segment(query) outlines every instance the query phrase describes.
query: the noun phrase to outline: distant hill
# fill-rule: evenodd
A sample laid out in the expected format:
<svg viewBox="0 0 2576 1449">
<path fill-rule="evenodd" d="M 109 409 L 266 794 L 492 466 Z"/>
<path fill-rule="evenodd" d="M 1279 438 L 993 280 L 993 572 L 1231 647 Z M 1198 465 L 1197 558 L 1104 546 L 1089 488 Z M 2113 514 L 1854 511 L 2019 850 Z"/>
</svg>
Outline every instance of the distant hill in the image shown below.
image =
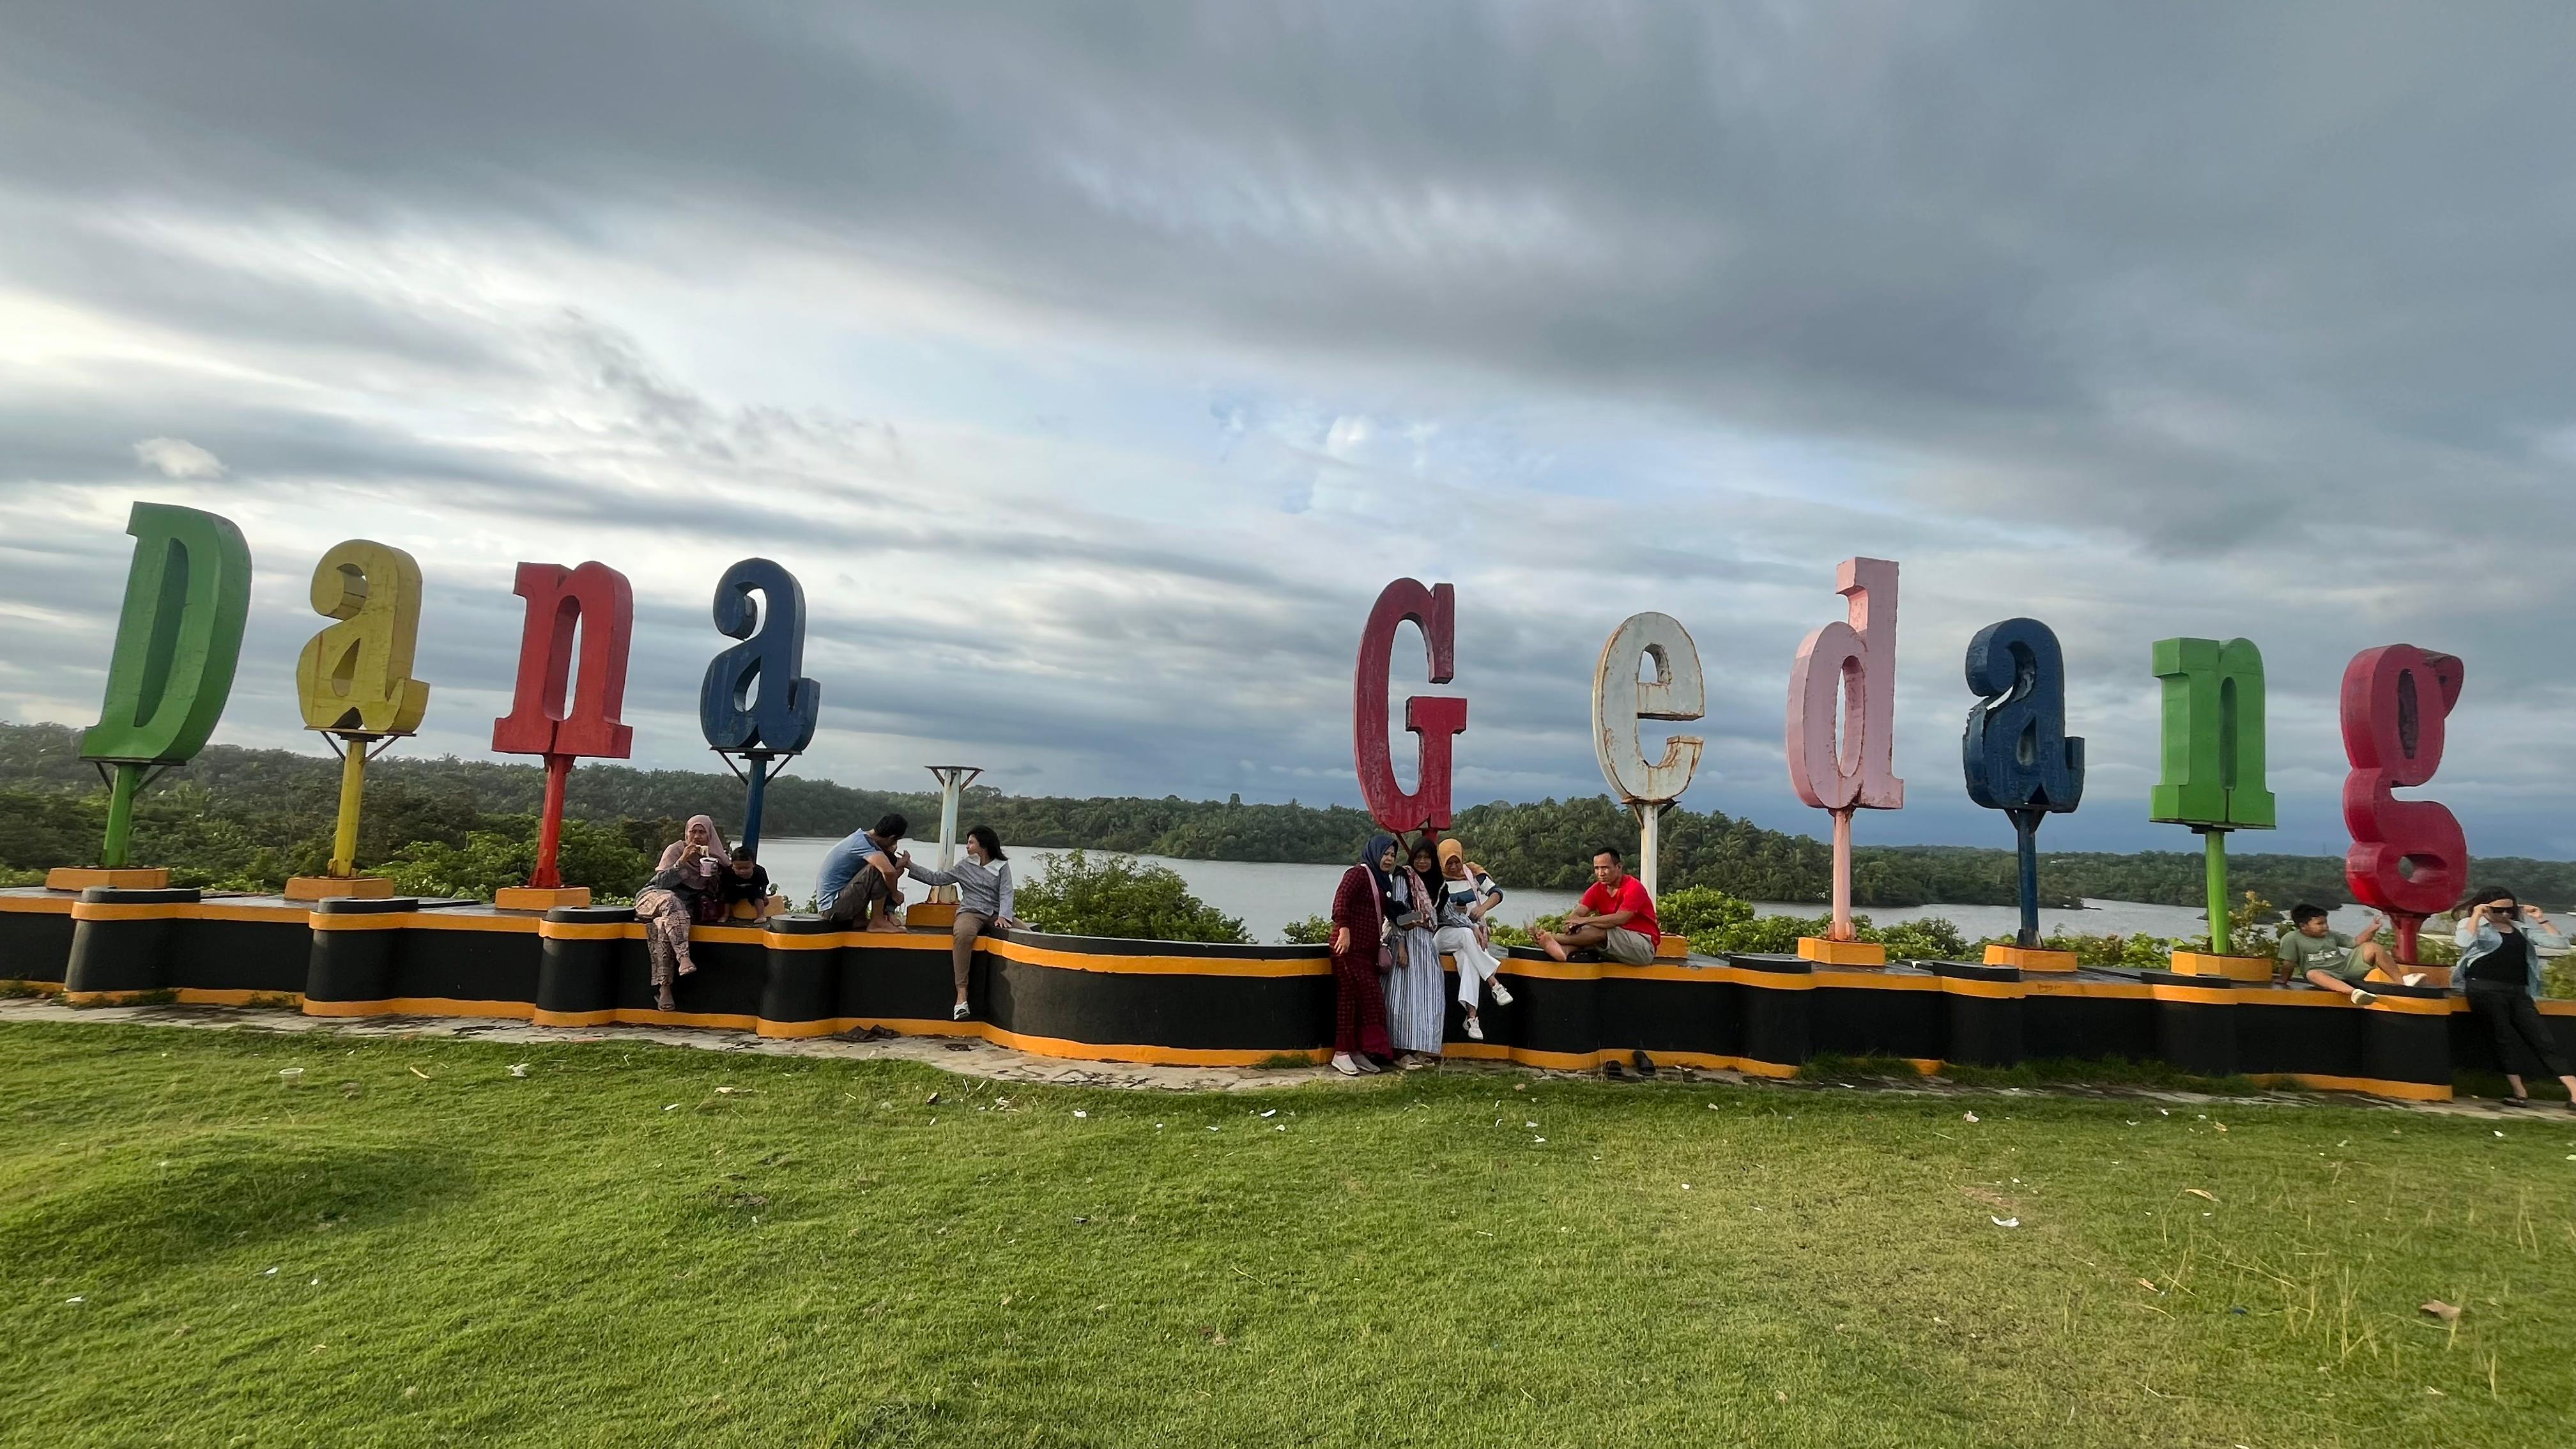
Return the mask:
<svg viewBox="0 0 2576 1449">
<path fill-rule="evenodd" d="M 1255 862 L 1349 863 L 1376 827 L 1355 807 L 1162 799 L 1020 796 L 978 786 L 965 792 L 964 822 L 990 824 L 1010 843 Z M 214 745 L 152 790 L 138 828 L 138 848 L 164 838 L 163 864 L 198 853 L 202 878 L 253 882 L 313 868 L 327 856 L 339 767 L 329 755 Z M 371 767 L 362 862 L 380 859 L 415 839 L 460 844 L 471 830 L 524 831 L 541 804 L 543 772 L 536 764 L 392 754 Z M 0 834 L 0 867 L 23 871 L 86 859 L 95 852 L 96 770 L 77 756 L 77 731 L 60 725 L 0 723 L 0 804 L 18 823 Z M 1746 899 L 1817 903 L 1829 894 L 1830 847 L 1816 838 L 1771 830 L 1721 813 L 1678 810 L 1664 818 L 1664 887 L 1710 886 Z M 1460 811 L 1454 830 L 1507 887 L 1580 888 L 1594 844 L 1633 839 L 1634 823 L 1608 796 L 1476 805 Z M 613 827 L 643 849 L 672 836 L 680 819 L 704 812 L 737 831 L 743 787 L 731 774 L 585 762 L 570 778 L 567 815 Z M 1854 901 L 1874 910 L 1932 903 L 2009 904 L 2014 898 L 2014 856 L 2004 849 L 1866 846 L 1855 852 Z M 2197 852 L 2043 854 L 2041 894 L 2054 905 L 2095 898 L 2190 906 L 2202 903 L 2202 859 Z M 857 788 L 792 772 L 770 783 L 764 831 L 773 836 L 839 836 L 900 811 L 921 831 L 936 829 L 936 794 Z M 2284 906 L 2304 900 L 2333 905 L 2349 898 L 2338 856 L 2231 855 L 2230 883 Z M 2498 880 L 2547 903 L 2576 900 L 2576 864 L 2498 857 L 2477 861 L 2478 881 Z"/>
</svg>

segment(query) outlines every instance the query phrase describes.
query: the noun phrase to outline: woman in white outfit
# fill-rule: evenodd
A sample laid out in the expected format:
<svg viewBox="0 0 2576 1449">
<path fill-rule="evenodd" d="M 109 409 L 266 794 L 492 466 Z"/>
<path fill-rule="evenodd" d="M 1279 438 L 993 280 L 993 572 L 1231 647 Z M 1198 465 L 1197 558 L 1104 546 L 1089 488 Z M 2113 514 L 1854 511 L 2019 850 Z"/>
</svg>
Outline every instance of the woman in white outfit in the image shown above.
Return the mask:
<svg viewBox="0 0 2576 1449">
<path fill-rule="evenodd" d="M 1478 931 L 1488 914 L 1504 897 L 1489 876 L 1466 861 L 1461 842 L 1445 838 L 1438 843 L 1439 880 L 1435 881 L 1436 949 L 1454 958 L 1458 968 L 1457 998 L 1465 1012 L 1464 1031 L 1471 1040 L 1484 1040 L 1479 1014 L 1481 988 L 1489 987 L 1494 1002 L 1508 1006 L 1513 998 L 1496 974 L 1506 956 L 1490 948 Z"/>
</svg>

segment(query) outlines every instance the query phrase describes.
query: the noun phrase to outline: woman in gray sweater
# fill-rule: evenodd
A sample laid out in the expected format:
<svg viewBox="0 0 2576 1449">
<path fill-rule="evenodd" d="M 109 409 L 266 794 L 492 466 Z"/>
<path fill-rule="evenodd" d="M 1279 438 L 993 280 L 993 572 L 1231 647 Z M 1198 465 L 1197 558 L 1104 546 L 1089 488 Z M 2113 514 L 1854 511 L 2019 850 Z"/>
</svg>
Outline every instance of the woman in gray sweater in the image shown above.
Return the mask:
<svg viewBox="0 0 2576 1449">
<path fill-rule="evenodd" d="M 958 909 L 953 927 L 953 975 L 956 996 L 951 1019 L 964 1020 L 970 1016 L 968 992 L 972 959 L 979 938 L 996 930 L 1024 929 L 1024 924 L 1015 917 L 1011 871 L 995 830 L 979 824 L 966 832 L 965 859 L 951 870 L 940 871 L 914 862 L 907 865 L 908 876 L 927 885 L 954 885 L 959 892 Z"/>
</svg>

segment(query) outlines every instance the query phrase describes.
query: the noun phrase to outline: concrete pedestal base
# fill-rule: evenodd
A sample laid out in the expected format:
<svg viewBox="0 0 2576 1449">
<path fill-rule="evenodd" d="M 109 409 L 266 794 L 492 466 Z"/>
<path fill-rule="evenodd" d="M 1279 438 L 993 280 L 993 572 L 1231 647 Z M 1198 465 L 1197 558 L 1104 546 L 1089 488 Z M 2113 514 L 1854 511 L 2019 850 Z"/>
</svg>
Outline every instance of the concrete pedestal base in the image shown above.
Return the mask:
<svg viewBox="0 0 2576 1449">
<path fill-rule="evenodd" d="M 59 867 L 49 870 L 45 884 L 47 890 L 73 892 L 100 887 L 123 890 L 158 890 L 170 888 L 170 871 L 164 868 Z"/>
<path fill-rule="evenodd" d="M 2219 977 L 2251 984 L 2267 984 L 2271 981 L 2275 962 L 2270 958 L 2223 956 L 2206 953 L 2175 951 L 2170 969 L 2174 975 Z"/>
<path fill-rule="evenodd" d="M 321 877 L 299 876 L 288 879 L 283 894 L 289 901 L 315 901 L 340 898 L 367 899 L 389 899 L 394 893 L 390 880 L 379 877 Z"/>
<path fill-rule="evenodd" d="M 1824 938 L 1800 938 L 1797 944 L 1797 954 L 1800 958 L 1820 964 L 1836 966 L 1884 966 L 1887 961 L 1885 947 L 1876 943 L 1836 941 Z"/>
<path fill-rule="evenodd" d="M 555 909 L 587 907 L 591 901 L 591 890 L 586 887 L 556 888 L 513 887 L 496 890 L 494 904 L 497 909 L 519 911 L 543 911 Z"/>
<path fill-rule="evenodd" d="M 906 907 L 903 916 L 906 928 L 946 930 L 953 927 L 958 908 L 954 902 L 920 902 Z"/>
<path fill-rule="evenodd" d="M 2075 953 L 2068 952 L 1990 944 L 1984 948 L 1983 963 L 1989 965 L 2014 967 L 2026 972 L 2074 972 L 2080 968 Z"/>
<path fill-rule="evenodd" d="M 1657 960 L 1681 960 L 1688 957 L 1690 944 L 1687 938 L 1671 934 L 1664 934 L 1659 938 L 1655 955 Z"/>
</svg>

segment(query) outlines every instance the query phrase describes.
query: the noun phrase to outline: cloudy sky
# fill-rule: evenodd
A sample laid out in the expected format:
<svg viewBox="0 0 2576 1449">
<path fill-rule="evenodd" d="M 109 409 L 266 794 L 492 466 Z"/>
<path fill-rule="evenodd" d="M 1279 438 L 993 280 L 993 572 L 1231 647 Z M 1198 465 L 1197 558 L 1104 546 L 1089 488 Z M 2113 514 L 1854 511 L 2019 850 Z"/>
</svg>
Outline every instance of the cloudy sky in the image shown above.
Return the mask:
<svg viewBox="0 0 2576 1449">
<path fill-rule="evenodd" d="M 1897 761 L 1909 808 L 1861 822 L 1863 842 L 2008 842 L 1960 787 L 1961 652 L 1977 626 L 2027 612 L 2059 630 L 2093 764 L 2084 810 L 2042 837 L 2057 846 L 2190 848 L 2187 833 L 2143 821 L 2158 726 L 2148 643 L 2169 634 L 2253 637 L 2269 660 L 2276 849 L 2341 850 L 2335 684 L 2355 650 L 2401 640 L 2464 655 L 2468 677 L 2439 784 L 2481 853 L 2575 854 L 2576 212 L 2575 13 L 2563 7 L 1929 5 L 839 5 L 461 0 L 405 5 L 18 2 L 0 33 L 0 718 L 94 720 L 138 497 L 218 509 L 245 529 L 259 570 L 253 621 L 222 741 L 303 748 L 291 681 L 316 557 L 353 534 L 408 547 L 428 576 L 419 671 L 435 688 L 420 751 L 481 753 L 513 677 L 516 560 L 607 561 L 634 580 L 639 614 L 626 711 L 640 764 L 707 766 L 693 717 L 715 577 L 736 558 L 765 553 L 803 578 L 825 722 L 805 772 L 910 787 L 928 760 L 980 761 L 1007 790 L 1351 802 L 1350 665 L 1371 598 L 1399 575 L 1457 586 L 1462 801 L 1598 792 L 1587 727 L 1593 657 L 1626 613 L 1660 608 L 1695 633 L 1710 682 L 1709 757 L 1686 803 L 1813 831 L 1781 764 L 1781 713 L 1796 640 L 1835 616 L 1834 564 L 1858 552 L 1902 562 Z"/>
</svg>

